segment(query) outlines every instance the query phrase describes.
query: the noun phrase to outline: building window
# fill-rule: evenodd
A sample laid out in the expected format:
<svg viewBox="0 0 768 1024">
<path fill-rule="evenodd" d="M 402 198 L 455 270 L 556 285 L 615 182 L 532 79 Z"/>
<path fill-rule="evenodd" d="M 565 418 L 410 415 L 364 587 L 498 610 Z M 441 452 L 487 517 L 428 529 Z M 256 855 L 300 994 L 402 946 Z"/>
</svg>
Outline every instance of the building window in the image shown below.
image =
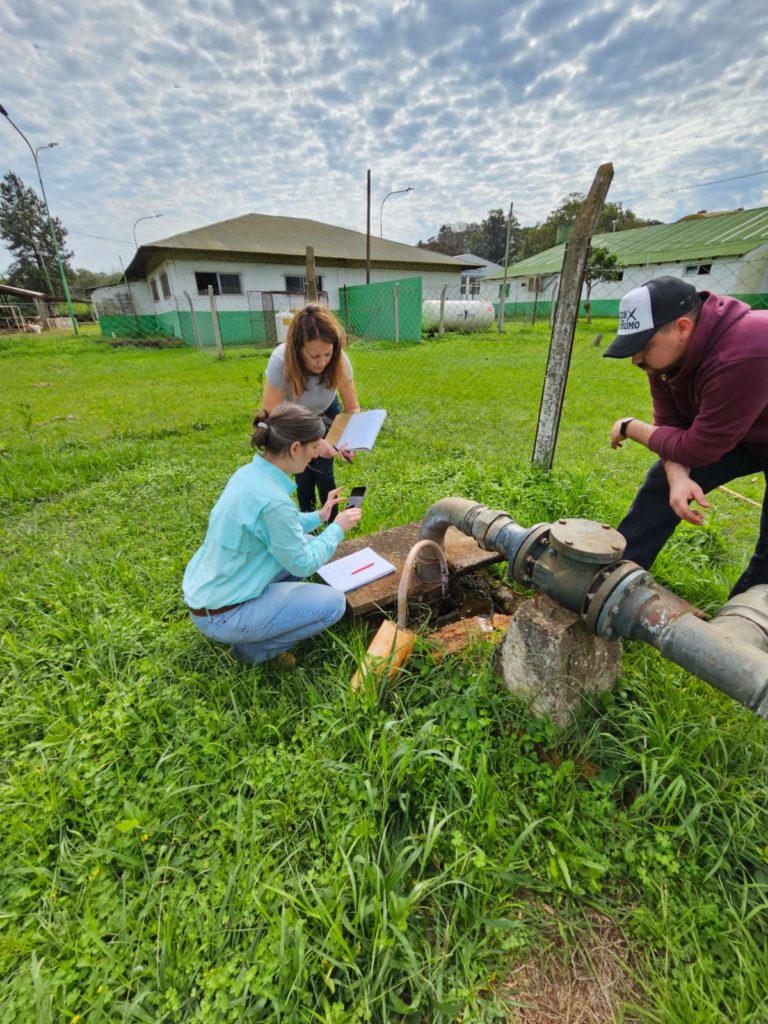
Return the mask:
<svg viewBox="0 0 768 1024">
<path fill-rule="evenodd" d="M 163 298 L 167 299 L 171 297 L 171 292 L 168 279 L 166 272 L 162 272 L 159 277 Z"/>
<path fill-rule="evenodd" d="M 302 275 L 285 275 L 285 291 L 292 294 L 298 294 L 302 295 L 306 294 L 306 276 Z M 318 293 L 323 291 L 322 276 L 317 274 L 316 280 Z"/>
<path fill-rule="evenodd" d="M 152 296 L 154 301 L 157 302 L 159 301 L 159 295 L 156 280 L 154 278 L 149 281 Z"/>
<path fill-rule="evenodd" d="M 241 295 L 242 291 L 241 278 L 239 274 L 233 273 L 220 273 L 219 278 L 221 295 Z"/>
<path fill-rule="evenodd" d="M 712 265 L 711 263 L 703 263 L 701 264 L 686 265 L 684 269 L 683 276 L 689 276 L 706 275 L 711 273 Z"/>
<path fill-rule="evenodd" d="M 241 275 L 234 273 L 195 272 L 196 287 L 199 295 L 207 295 L 209 285 L 213 288 L 214 295 L 243 295 Z"/>
</svg>

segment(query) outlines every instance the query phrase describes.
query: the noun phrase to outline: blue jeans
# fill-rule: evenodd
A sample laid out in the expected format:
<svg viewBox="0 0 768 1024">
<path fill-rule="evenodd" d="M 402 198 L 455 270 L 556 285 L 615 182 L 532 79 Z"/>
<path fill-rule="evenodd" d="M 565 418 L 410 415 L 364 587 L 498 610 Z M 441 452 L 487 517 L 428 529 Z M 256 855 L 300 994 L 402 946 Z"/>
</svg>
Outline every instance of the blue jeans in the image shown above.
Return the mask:
<svg viewBox="0 0 768 1024">
<path fill-rule="evenodd" d="M 259 596 L 219 615 L 191 617 L 196 628 L 209 639 L 230 644 L 234 658 L 248 664 L 261 663 L 289 649 L 299 641 L 317 634 L 341 619 L 346 609 L 346 598 L 342 592 L 326 585 L 302 582 L 282 570 Z"/>
<path fill-rule="evenodd" d="M 300 511 L 305 512 L 314 511 L 318 506 L 316 491 L 319 497 L 319 508 L 324 505 L 329 493 L 336 486 L 334 474 L 334 459 L 318 457 L 310 461 L 306 469 L 295 476 L 297 487 L 297 498 Z M 337 396 L 322 414 L 323 418 L 330 422 L 342 410 L 339 401 Z M 335 506 L 328 521 L 332 522 L 336 517 L 338 510 Z"/>
<path fill-rule="evenodd" d="M 657 461 L 650 469 L 627 514 L 617 528 L 628 541 L 624 557 L 636 562 L 645 568 L 650 568 L 658 553 L 669 538 L 680 521 L 669 505 L 669 489 L 662 463 Z M 768 475 L 768 457 L 754 454 L 740 444 L 713 464 L 692 469 L 689 475 L 706 493 L 737 478 L 759 472 Z M 759 584 L 768 582 L 768 488 L 763 503 L 758 541 L 752 558 L 732 590 L 731 597 Z"/>
</svg>

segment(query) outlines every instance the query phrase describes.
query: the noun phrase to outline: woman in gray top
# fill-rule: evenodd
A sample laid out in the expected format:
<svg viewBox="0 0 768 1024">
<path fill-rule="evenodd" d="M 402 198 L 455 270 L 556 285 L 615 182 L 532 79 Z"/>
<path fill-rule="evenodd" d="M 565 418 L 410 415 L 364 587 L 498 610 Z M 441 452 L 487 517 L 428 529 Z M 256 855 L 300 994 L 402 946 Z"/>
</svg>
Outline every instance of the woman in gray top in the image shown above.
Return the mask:
<svg viewBox="0 0 768 1024">
<path fill-rule="evenodd" d="M 268 413 L 283 401 L 294 402 L 322 415 L 329 424 L 342 409 L 339 396 L 345 412 L 359 412 L 360 408 L 354 384 L 352 366 L 344 350 L 346 341 L 342 327 L 329 311 L 323 307 L 309 304 L 297 313 L 289 326 L 286 343 L 277 346 L 271 355 L 266 368 L 262 406 Z M 295 475 L 299 507 L 302 512 L 313 511 L 317 506 L 317 493 L 321 507 L 325 504 L 329 492 L 336 487 L 332 462 L 339 452 L 323 438 L 319 445 L 318 457 L 314 458 L 304 471 Z M 344 457 L 351 461 L 352 453 L 344 453 Z"/>
</svg>

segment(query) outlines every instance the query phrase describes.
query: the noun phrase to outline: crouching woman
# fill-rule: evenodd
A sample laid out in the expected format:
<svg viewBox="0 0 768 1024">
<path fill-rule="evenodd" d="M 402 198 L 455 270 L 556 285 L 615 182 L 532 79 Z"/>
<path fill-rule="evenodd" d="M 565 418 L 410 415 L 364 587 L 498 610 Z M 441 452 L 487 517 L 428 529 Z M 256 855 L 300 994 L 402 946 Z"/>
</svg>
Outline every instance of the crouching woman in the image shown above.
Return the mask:
<svg viewBox="0 0 768 1024">
<path fill-rule="evenodd" d="M 327 521 L 339 500 L 338 489 L 332 490 L 320 511 L 300 513 L 291 497 L 296 487 L 291 475 L 301 473 L 316 455 L 326 427 L 318 414 L 293 403 L 281 403 L 270 413 L 263 411 L 255 417 L 252 445 L 263 452 L 233 474 L 211 512 L 204 542 L 187 565 L 183 580 L 183 594 L 196 628 L 208 638 L 231 645 L 232 654 L 243 663 L 259 663 L 282 654 L 299 641 L 327 629 L 344 615 L 345 594 L 327 585 L 299 582 L 329 560 L 345 532 L 359 522 L 361 510 L 353 508 L 343 510 L 318 537 L 308 533 Z"/>
</svg>

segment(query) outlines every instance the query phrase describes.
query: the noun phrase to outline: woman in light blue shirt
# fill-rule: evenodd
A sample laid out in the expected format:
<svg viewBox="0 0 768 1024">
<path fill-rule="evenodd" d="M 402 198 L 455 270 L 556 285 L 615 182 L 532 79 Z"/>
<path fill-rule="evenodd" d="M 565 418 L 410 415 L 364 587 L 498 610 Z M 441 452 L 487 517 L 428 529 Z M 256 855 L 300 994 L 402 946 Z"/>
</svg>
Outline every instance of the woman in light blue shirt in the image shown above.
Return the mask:
<svg viewBox="0 0 768 1024">
<path fill-rule="evenodd" d="M 296 643 L 323 630 L 342 618 L 346 605 L 344 594 L 326 585 L 299 582 L 328 561 L 346 532 L 360 521 L 361 509 L 346 509 L 316 538 L 309 532 L 328 521 L 339 500 L 338 488 L 331 491 L 320 511 L 300 513 L 291 497 L 296 487 L 290 475 L 301 473 L 316 455 L 326 427 L 318 414 L 293 403 L 281 403 L 270 413 L 263 409 L 254 420 L 253 446 L 264 451 L 233 474 L 211 513 L 204 542 L 187 565 L 183 580 L 184 599 L 197 629 L 211 639 L 230 644 L 236 659 L 254 664 L 283 654 Z"/>
</svg>

